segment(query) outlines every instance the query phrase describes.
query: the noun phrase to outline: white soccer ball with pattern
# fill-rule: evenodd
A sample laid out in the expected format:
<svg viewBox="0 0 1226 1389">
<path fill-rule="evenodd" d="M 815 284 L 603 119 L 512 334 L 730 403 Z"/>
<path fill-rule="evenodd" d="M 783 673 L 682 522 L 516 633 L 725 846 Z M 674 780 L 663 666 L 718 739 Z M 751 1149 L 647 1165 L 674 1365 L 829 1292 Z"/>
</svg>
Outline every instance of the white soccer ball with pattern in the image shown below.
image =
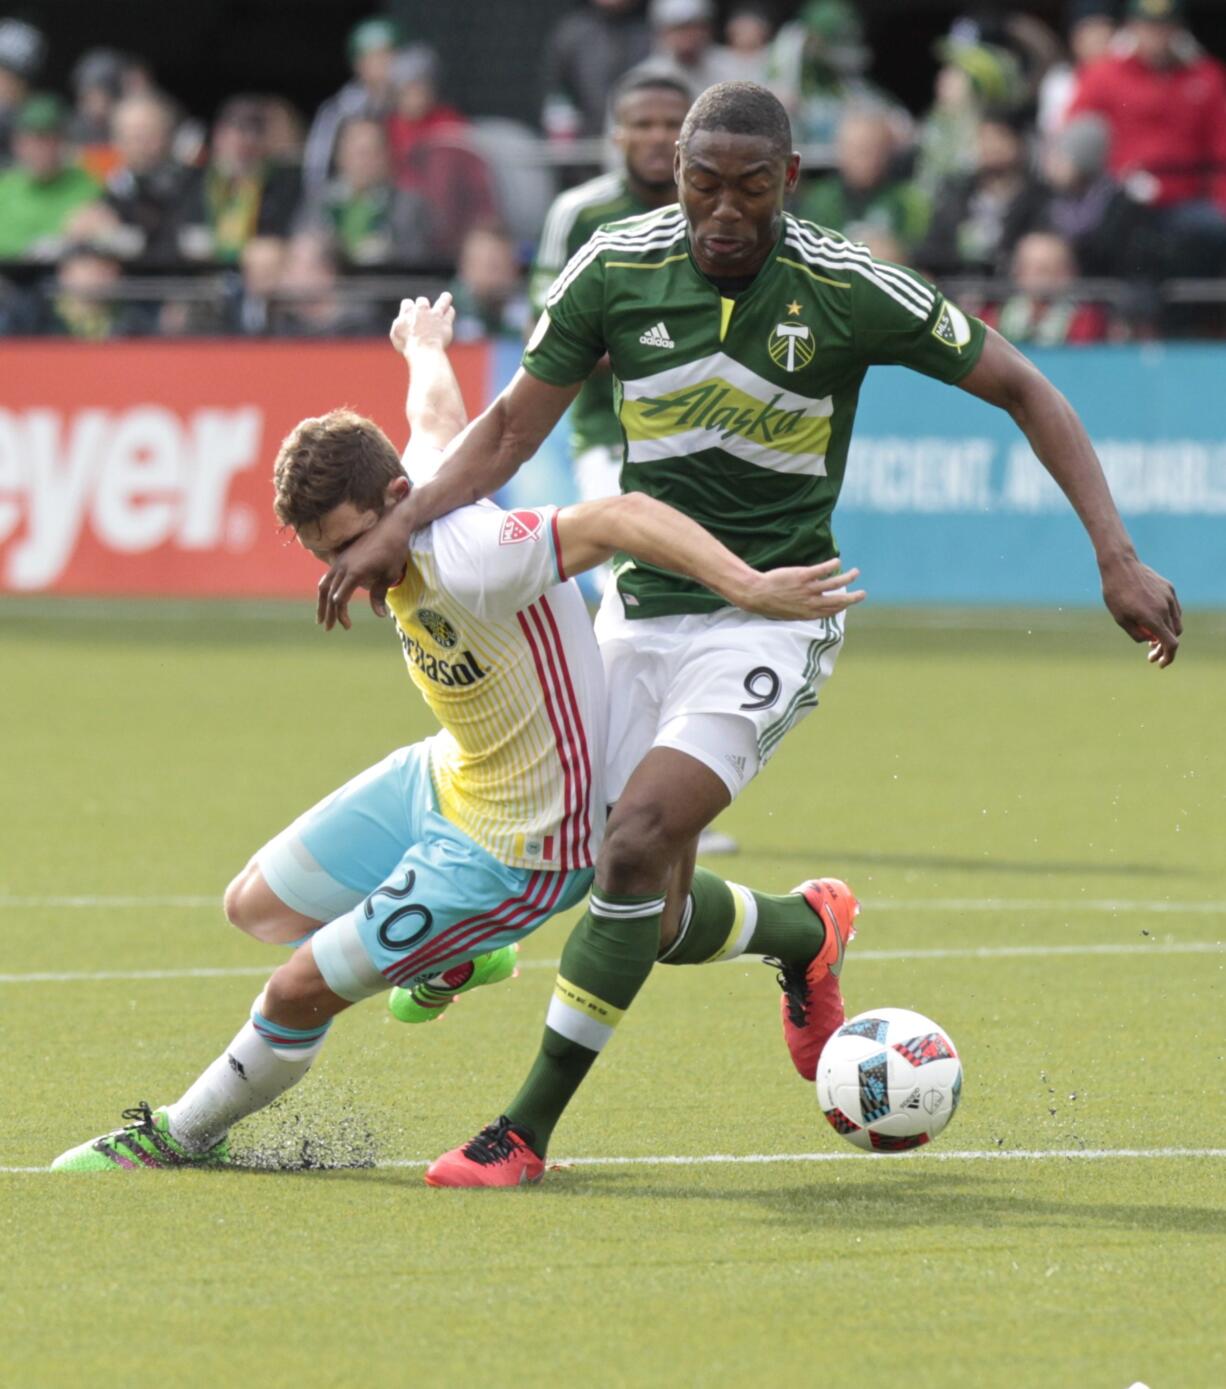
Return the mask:
<svg viewBox="0 0 1226 1389">
<path fill-rule="evenodd" d="M 942 1132 L 958 1107 L 962 1084 L 962 1066 L 957 1050 L 947 1032 L 930 1019 L 914 1011 L 896 1008 L 883 1008 L 866 1011 L 847 1021 L 828 1041 L 818 1063 L 816 1081 L 819 1104 L 831 1126 L 855 1146 L 873 1152 L 901 1152 L 923 1145 Z"/>
</svg>

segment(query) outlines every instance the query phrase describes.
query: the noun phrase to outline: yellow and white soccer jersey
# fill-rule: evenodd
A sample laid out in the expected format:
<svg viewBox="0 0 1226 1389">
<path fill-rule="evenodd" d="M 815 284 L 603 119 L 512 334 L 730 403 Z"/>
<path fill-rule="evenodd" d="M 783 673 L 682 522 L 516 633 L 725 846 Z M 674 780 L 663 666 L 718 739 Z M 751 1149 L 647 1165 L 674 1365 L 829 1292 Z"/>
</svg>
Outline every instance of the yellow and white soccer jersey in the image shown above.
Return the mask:
<svg viewBox="0 0 1226 1389">
<path fill-rule="evenodd" d="M 566 871 L 593 866 L 604 827 L 605 688 L 601 661 L 587 609 L 577 585 L 561 574 L 554 507 L 506 512 L 486 501 L 454 511 L 413 536 L 405 578 L 387 594 L 411 677 L 443 728 L 431 745 L 431 773 L 441 813 L 501 862 L 514 867 Z"/>
</svg>

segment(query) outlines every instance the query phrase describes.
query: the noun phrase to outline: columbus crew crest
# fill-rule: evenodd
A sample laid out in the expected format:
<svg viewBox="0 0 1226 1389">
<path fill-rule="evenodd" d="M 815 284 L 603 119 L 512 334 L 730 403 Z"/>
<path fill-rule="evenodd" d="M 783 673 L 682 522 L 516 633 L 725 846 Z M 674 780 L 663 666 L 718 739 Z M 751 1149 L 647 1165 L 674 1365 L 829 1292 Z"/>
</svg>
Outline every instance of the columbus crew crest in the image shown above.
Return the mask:
<svg viewBox="0 0 1226 1389">
<path fill-rule="evenodd" d="M 812 330 L 801 322 L 784 322 L 777 324 L 768 339 L 768 352 L 773 362 L 786 371 L 791 372 L 804 368 L 811 362 L 815 354 L 815 342 Z"/>
<path fill-rule="evenodd" d="M 439 646 L 445 649 L 451 649 L 456 646 L 458 638 L 456 630 L 444 616 L 430 609 L 422 608 L 417 611 L 417 620 Z"/>
</svg>

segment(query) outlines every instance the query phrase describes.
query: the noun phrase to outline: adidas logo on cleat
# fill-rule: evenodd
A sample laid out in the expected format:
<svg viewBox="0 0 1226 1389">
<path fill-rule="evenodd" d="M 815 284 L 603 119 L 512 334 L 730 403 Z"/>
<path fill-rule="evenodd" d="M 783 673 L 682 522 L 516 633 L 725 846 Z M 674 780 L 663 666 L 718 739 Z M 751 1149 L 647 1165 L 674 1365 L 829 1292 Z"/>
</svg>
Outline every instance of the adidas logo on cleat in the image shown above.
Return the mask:
<svg viewBox="0 0 1226 1389">
<path fill-rule="evenodd" d="M 640 344 L 656 347 L 672 349 L 676 345 L 669 335 L 665 323 L 661 320 L 639 337 Z"/>
</svg>

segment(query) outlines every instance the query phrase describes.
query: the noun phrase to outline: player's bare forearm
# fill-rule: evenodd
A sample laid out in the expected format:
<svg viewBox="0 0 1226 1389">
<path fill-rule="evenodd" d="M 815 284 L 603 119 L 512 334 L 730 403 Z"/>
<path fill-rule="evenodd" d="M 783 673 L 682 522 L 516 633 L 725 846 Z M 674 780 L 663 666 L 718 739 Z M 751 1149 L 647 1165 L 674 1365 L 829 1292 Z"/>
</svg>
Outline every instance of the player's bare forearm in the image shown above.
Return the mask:
<svg viewBox="0 0 1226 1389">
<path fill-rule="evenodd" d="M 837 592 L 858 576 L 857 569 L 840 574 L 838 559 L 821 565 L 760 572 L 752 568 L 697 523 L 665 504 L 638 492 L 564 508 L 557 517 L 562 568 L 568 575 L 594 567 L 621 551 L 640 561 L 696 580 L 735 606 L 772 618 L 803 619 L 832 615 L 863 599 L 863 592 Z"/>
<path fill-rule="evenodd" d="M 444 291 L 433 305 L 425 296 L 414 300 L 403 300 L 390 332 L 391 341 L 405 361 L 408 369 L 406 415 L 414 444 L 442 450 L 467 424 L 467 413 L 457 379 L 447 354 L 453 334 L 455 312 L 451 294 Z"/>
<path fill-rule="evenodd" d="M 1172 585 L 1139 561 L 1089 437 L 1074 409 L 1060 391 L 1012 346 L 989 328 L 983 356 L 961 386 L 970 393 L 1009 412 L 1030 443 L 1035 454 L 1063 491 L 1091 538 L 1102 578 L 1104 601 L 1116 620 L 1136 640 L 1151 643 L 1150 659 L 1164 667 L 1174 659 L 1182 629 L 1181 611 Z"/>
<path fill-rule="evenodd" d="M 347 626 L 347 604 L 357 587 L 369 589 L 372 608 L 383 615 L 383 595 L 403 570 L 405 549 L 412 534 L 448 512 L 486 497 L 505 484 L 542 443 L 577 392 L 579 387 L 554 387 L 536 380 L 521 369 L 491 405 L 450 441 L 436 475 L 413 490 L 338 557 L 319 585 L 316 619 L 329 630 L 338 622 Z"/>
</svg>

